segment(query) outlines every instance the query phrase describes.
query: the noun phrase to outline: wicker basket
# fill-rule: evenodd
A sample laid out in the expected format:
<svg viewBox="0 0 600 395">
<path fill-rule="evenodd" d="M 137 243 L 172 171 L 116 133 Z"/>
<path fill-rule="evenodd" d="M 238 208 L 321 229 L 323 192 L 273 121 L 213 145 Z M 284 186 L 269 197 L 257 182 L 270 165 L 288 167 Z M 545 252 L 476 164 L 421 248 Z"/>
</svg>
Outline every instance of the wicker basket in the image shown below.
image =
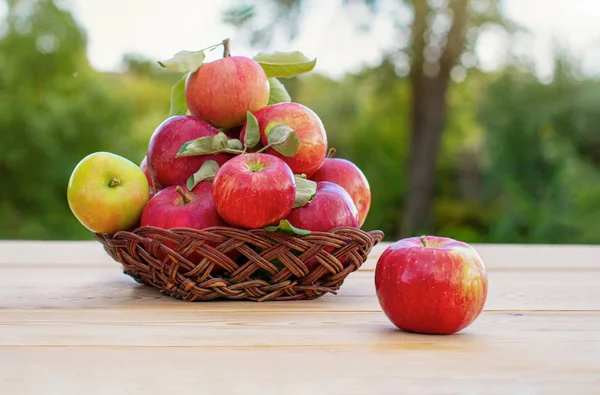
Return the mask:
<svg viewBox="0 0 600 395">
<path fill-rule="evenodd" d="M 122 231 L 111 235 L 95 234 L 96 239 L 104 245 L 104 249 L 113 259 L 122 264 L 125 273 L 141 284 L 157 288 L 160 292 L 185 301 L 203 301 L 219 299 L 262 301 L 316 299 L 327 293 L 336 293 L 347 276 L 363 264 L 372 248 L 383 239 L 383 232 L 376 230 L 368 232 L 354 228 L 342 227 L 326 232 L 315 232 L 301 236 L 259 229 L 245 230 L 227 227 L 215 227 L 202 230 L 179 228 L 166 230 L 154 227 L 139 227 L 131 231 Z"/>
</svg>

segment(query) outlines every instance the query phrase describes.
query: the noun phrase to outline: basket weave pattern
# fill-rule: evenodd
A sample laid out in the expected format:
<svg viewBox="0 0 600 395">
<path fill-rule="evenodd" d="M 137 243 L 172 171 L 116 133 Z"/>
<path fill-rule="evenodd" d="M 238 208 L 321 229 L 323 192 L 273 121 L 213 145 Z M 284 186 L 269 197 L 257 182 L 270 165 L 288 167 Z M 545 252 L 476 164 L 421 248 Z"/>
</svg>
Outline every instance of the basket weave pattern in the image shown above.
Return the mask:
<svg viewBox="0 0 600 395">
<path fill-rule="evenodd" d="M 347 276 L 363 264 L 372 248 L 383 239 L 383 232 L 377 230 L 368 232 L 356 228 L 342 227 L 326 232 L 314 232 L 305 236 L 294 236 L 279 232 L 271 232 L 261 229 L 245 230 L 227 227 L 215 227 L 199 230 L 185 228 L 167 229 L 146 226 L 137 228 L 131 232 L 123 231 L 110 235 L 95 234 L 96 239 L 103 244 L 105 250 L 113 259 L 122 264 L 125 273 L 141 284 L 157 288 L 163 293 L 187 301 L 203 301 L 219 299 L 262 301 L 315 299 L 327 293 L 336 293 Z"/>
</svg>

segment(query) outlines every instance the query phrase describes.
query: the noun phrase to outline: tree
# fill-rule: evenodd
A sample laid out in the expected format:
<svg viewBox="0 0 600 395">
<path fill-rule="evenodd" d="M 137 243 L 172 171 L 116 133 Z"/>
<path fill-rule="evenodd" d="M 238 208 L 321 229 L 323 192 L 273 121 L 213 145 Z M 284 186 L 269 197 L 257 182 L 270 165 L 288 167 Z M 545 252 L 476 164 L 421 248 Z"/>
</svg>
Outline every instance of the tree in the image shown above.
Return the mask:
<svg viewBox="0 0 600 395">
<path fill-rule="evenodd" d="M 408 41 L 408 45 L 392 48 L 391 58 L 408 64 L 412 96 L 411 101 L 411 135 L 409 153 L 406 164 L 407 174 L 406 198 L 402 216 L 398 220 L 400 224 L 398 237 L 426 232 L 432 229 L 432 207 L 440 144 L 446 121 L 446 100 L 451 74 L 459 75 L 476 66 L 474 51 L 481 26 L 493 24 L 513 29 L 511 24 L 503 18 L 500 12 L 500 2 L 495 0 L 354 0 L 343 0 L 342 4 L 347 9 L 354 7 L 367 7 L 370 12 L 360 14 L 368 18 L 355 20 L 356 24 L 362 27 L 374 24 L 373 17 L 383 10 L 388 14 L 401 15 L 407 11 L 411 12 L 412 20 L 407 27 L 400 16 L 396 19 L 398 43 Z M 273 17 L 261 26 L 257 24 L 256 17 L 259 13 L 256 4 L 233 7 L 224 14 L 224 21 L 249 31 L 248 38 L 253 45 L 268 44 L 280 26 L 285 26 L 291 38 L 296 37 L 305 0 L 264 0 L 259 5 L 268 4 L 272 9 L 264 11 Z"/>
<path fill-rule="evenodd" d="M 132 111 L 127 102 L 112 96 L 119 83 L 92 70 L 86 58 L 86 36 L 69 12 L 59 7 L 51 0 L 20 1 L 10 0 L 5 20 L 0 21 L 6 29 L 0 40 L 0 148 L 0 178 L 3 182 L 0 197 L 0 238 L 24 238 L 47 239 L 92 238 L 91 234 L 80 225 L 71 213 L 67 204 L 66 193 L 69 176 L 80 159 L 91 152 L 106 150 L 140 161 L 143 152 L 132 143 L 128 135 L 132 119 Z"/>
</svg>

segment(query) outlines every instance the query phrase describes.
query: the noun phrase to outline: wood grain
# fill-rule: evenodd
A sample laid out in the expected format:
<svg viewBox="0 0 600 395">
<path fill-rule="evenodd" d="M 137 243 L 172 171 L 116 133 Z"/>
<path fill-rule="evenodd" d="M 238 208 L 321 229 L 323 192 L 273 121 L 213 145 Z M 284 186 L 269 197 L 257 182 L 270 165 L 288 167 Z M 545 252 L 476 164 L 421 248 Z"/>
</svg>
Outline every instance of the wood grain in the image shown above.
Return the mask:
<svg viewBox="0 0 600 395">
<path fill-rule="evenodd" d="M 316 347 L 347 346 L 357 350 L 374 348 L 391 349 L 430 347 L 467 351 L 485 347 L 491 343 L 517 343 L 600 342 L 600 313 L 571 313 L 567 315 L 527 312 L 485 313 L 472 325 L 458 335 L 437 337 L 402 332 L 396 329 L 381 312 L 365 313 L 316 313 L 304 314 L 293 312 L 250 312 L 186 311 L 135 309 L 103 309 L 99 310 L 49 311 L 0 311 L 0 346 L 75 346 L 98 347 L 127 346 L 152 347 L 274 347 Z"/>
<path fill-rule="evenodd" d="M 147 308 L 160 308 L 166 305 L 180 309 L 195 309 L 199 307 L 160 294 L 157 290 L 137 284 L 113 265 L 110 270 L 99 268 L 66 268 L 31 269 L 27 267 L 19 268 L 0 266 L 0 309 L 60 309 L 143 306 Z M 600 272 L 539 271 L 535 272 L 489 272 L 489 293 L 485 310 L 600 310 Z M 292 308 L 296 311 L 380 311 L 379 305 L 374 293 L 373 272 L 353 272 L 347 279 L 337 295 L 328 295 L 313 301 L 297 301 L 292 304 L 219 301 L 202 304 L 201 309 L 236 311 L 286 310 Z"/>
<path fill-rule="evenodd" d="M 262 395 L 297 394 L 375 395 L 452 394 L 520 395 L 527 394 L 562 395 L 568 394 L 597 395 L 600 382 L 600 343 L 575 342 L 571 343 L 491 343 L 476 349 L 445 348 L 435 344 L 413 347 L 409 344 L 394 348 L 377 347 L 371 349 L 348 347 L 291 348 L 279 347 L 222 348 L 204 349 L 185 347 L 157 348 L 135 347 L 113 347 L 99 348 L 77 347 L 0 347 L 0 379 L 4 394 L 80 395 L 185 394 L 258 394 Z"/>
<path fill-rule="evenodd" d="M 600 246 L 535 246 L 475 245 L 489 270 L 489 294 L 484 313 L 468 328 L 453 336 L 430 336 L 400 332 L 390 323 L 380 309 L 374 292 L 373 273 L 377 257 L 389 244 L 377 246 L 361 270 L 350 275 L 338 295 L 329 295 L 314 301 L 260 303 L 223 301 L 203 303 L 186 303 L 159 294 L 156 290 L 136 284 L 106 255 L 97 242 L 0 242 L 0 395 L 43 394 L 69 395 L 214 393 L 219 394 L 473 394 L 600 394 Z"/>
</svg>

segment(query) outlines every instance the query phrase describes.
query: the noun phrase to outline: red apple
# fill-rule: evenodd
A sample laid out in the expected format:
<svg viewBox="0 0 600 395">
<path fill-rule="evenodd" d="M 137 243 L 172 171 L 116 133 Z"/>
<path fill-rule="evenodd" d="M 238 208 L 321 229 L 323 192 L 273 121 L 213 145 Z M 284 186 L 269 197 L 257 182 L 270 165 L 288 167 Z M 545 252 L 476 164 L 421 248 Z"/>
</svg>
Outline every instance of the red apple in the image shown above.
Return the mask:
<svg viewBox="0 0 600 395">
<path fill-rule="evenodd" d="M 142 214 L 141 221 L 141 226 L 153 226 L 165 229 L 169 229 L 182 227 L 200 230 L 215 226 L 228 226 L 216 211 L 212 195 L 212 184 L 208 182 L 201 182 L 190 191 L 184 185 L 171 186 L 161 190 L 148 202 Z M 199 262 L 204 258 L 195 252 L 187 256 L 190 261 Z M 234 249 L 226 254 L 234 261 L 240 254 Z M 222 272 L 225 268 L 215 266 L 210 273 L 214 274 Z M 165 245 L 172 248 L 177 245 L 173 242 L 166 241 Z M 215 248 L 218 243 L 207 243 Z M 231 272 L 238 266 L 228 268 Z M 159 253 L 159 259 L 163 259 L 163 255 Z"/>
<path fill-rule="evenodd" d="M 290 213 L 286 218 L 290 224 L 298 228 L 313 231 L 328 232 L 336 227 L 347 226 L 359 228 L 359 219 L 357 210 L 350 196 L 343 188 L 336 184 L 327 181 L 317 182 L 317 189 L 314 199 L 309 203 L 304 206 L 292 209 Z M 312 270 L 319 262 L 315 259 L 311 259 L 306 262 L 307 269 Z M 347 258 L 343 256 L 338 258 L 343 265 L 347 262 Z M 324 250 L 330 253 L 335 249 L 328 245 Z"/>
<path fill-rule="evenodd" d="M 302 104 L 290 102 L 284 102 L 264 107 L 253 114 L 258 121 L 261 137 L 262 146 L 268 145 L 268 134 L 273 127 L 279 124 L 285 124 L 295 130 L 300 140 L 299 150 L 295 156 L 287 157 L 279 153 L 272 148 L 267 148 L 267 153 L 280 157 L 290 166 L 294 174 L 304 174 L 308 177 L 312 176 L 323 164 L 327 151 L 327 135 L 320 118 L 310 109 Z M 245 125 L 239 138 L 243 141 L 245 134 Z"/>
<path fill-rule="evenodd" d="M 449 238 L 433 236 L 424 236 L 403 239 L 394 243 L 386 249 L 377 262 L 375 273 L 375 285 L 377 297 L 383 311 L 394 325 L 403 331 L 430 334 L 452 334 L 469 326 L 482 312 L 487 297 L 488 287 L 487 275 L 483 262 L 473 247 L 466 243 Z"/>
<path fill-rule="evenodd" d="M 364 223 L 370 208 L 371 200 L 371 193 L 368 181 L 364 174 L 355 164 L 348 160 L 340 158 L 326 158 L 323 164 L 311 178 L 314 181 L 329 181 L 337 184 L 344 188 L 350 195 L 358 211 L 360 225 L 361 227 Z"/>
<path fill-rule="evenodd" d="M 149 188 L 150 192 L 150 198 L 152 198 L 156 192 L 156 189 L 153 184 L 152 179 L 149 173 L 147 161 L 147 155 L 145 155 L 139 166 L 140 168 L 144 173 L 148 181 Z"/>
<path fill-rule="evenodd" d="M 228 56 L 208 63 L 202 64 L 199 69 L 189 74 L 186 81 L 185 92 L 186 101 L 191 114 L 205 121 L 218 128 L 231 128 L 242 125 L 245 121 L 247 111 L 254 112 L 267 105 L 270 92 L 270 88 L 266 74 L 260 65 L 253 59 L 242 56 Z"/>
<path fill-rule="evenodd" d="M 359 227 L 359 220 L 357 210 L 348 192 L 338 185 L 331 182 L 322 181 L 317 183 L 317 190 L 314 199 L 309 203 L 304 206 L 292 209 L 286 219 L 295 227 L 307 230 L 314 231 L 327 232 L 337 227 L 344 226 Z"/>
<path fill-rule="evenodd" d="M 213 155 L 207 155 L 179 157 L 175 157 L 183 144 L 197 138 L 217 135 L 219 131 L 205 122 L 192 116 L 174 116 L 168 118 L 159 125 L 151 137 L 148 149 L 148 169 L 156 188 L 161 189 L 169 186 L 185 184 L 188 178 L 196 172 L 206 160 L 215 160 L 220 166 L 233 156 L 225 153 Z"/>
<path fill-rule="evenodd" d="M 186 227 L 196 229 L 202 229 L 213 226 L 226 226 L 226 224 L 220 217 L 216 211 L 212 196 L 212 184 L 209 182 L 201 182 L 190 191 L 184 185 L 170 186 L 159 191 L 146 205 L 142 213 L 141 222 L 141 226 L 155 226 L 165 229 L 169 229 L 177 227 Z"/>
<path fill-rule="evenodd" d="M 236 156 L 221 167 L 216 174 L 213 183 L 213 196 L 217 212 L 228 223 L 233 226 L 252 229 L 276 224 L 288 215 L 294 203 L 296 190 L 294 176 L 291 170 L 283 160 L 271 155 L 260 153 L 250 153 Z"/>
</svg>

